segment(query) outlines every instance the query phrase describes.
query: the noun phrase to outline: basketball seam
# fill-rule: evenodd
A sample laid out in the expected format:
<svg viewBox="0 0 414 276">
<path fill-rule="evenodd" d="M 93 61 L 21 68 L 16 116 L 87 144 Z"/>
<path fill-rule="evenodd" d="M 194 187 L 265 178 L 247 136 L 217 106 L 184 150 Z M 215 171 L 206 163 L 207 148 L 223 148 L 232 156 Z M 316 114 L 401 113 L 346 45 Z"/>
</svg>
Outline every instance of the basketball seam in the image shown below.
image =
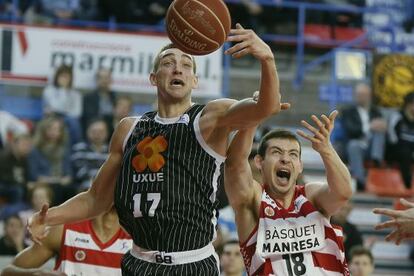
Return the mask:
<svg viewBox="0 0 414 276">
<path fill-rule="evenodd" d="M 220 26 L 223 32 L 224 36 L 224 42 L 226 38 L 226 30 L 224 28 L 223 24 L 218 16 L 207 6 L 201 2 L 196 0 L 193 0 L 203 6 L 210 11 L 212 15 L 216 18 L 219 23 L 220 21 Z M 226 7 L 223 8 L 227 9 Z"/>
<path fill-rule="evenodd" d="M 208 41 L 213 43 L 217 45 L 218 46 L 220 46 L 220 44 L 206 36 L 202 33 L 201 33 L 196 29 L 191 28 L 193 31 L 197 33 L 204 38 L 208 40 Z M 174 6 L 172 7 L 174 11 L 175 11 L 177 16 L 181 18 L 184 23 L 188 26 L 192 27 L 192 25 L 191 25 L 186 21 L 184 17 L 183 18 L 175 8 Z M 191 49 L 191 48 L 186 47 L 186 48 Z M 221 26 L 221 23 L 219 20 L 220 24 Z"/>
</svg>

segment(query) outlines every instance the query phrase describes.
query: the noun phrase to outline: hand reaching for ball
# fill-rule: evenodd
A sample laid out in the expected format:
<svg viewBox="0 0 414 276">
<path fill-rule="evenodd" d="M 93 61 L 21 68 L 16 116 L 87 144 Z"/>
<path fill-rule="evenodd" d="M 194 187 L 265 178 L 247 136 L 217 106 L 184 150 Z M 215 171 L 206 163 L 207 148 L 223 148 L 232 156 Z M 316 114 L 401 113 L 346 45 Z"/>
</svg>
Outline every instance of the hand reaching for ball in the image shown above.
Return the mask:
<svg viewBox="0 0 414 276">
<path fill-rule="evenodd" d="M 230 48 L 225 51 L 226 54 L 232 55 L 233 58 L 239 58 L 249 54 L 253 55 L 256 58 L 261 61 L 269 60 L 274 58 L 273 54 L 270 48 L 253 30 L 249 29 L 244 29 L 238 22 L 236 25 L 236 29 L 231 29 L 230 34 L 227 39 L 228 42 L 236 42 L 236 44 Z"/>
</svg>

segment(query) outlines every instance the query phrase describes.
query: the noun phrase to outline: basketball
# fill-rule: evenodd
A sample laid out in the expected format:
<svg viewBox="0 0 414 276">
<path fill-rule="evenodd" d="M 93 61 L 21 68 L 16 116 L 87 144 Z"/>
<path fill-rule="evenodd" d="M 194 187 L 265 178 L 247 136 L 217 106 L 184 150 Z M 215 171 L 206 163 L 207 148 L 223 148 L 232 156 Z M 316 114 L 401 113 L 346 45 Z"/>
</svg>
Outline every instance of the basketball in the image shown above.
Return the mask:
<svg viewBox="0 0 414 276">
<path fill-rule="evenodd" d="M 205 55 L 215 51 L 222 46 L 225 41 L 230 30 L 231 22 L 230 14 L 226 5 L 222 0 L 176 0 L 171 3 L 168 9 L 166 16 L 166 29 L 169 37 L 174 44 L 181 50 L 189 54 L 196 55 Z"/>
</svg>

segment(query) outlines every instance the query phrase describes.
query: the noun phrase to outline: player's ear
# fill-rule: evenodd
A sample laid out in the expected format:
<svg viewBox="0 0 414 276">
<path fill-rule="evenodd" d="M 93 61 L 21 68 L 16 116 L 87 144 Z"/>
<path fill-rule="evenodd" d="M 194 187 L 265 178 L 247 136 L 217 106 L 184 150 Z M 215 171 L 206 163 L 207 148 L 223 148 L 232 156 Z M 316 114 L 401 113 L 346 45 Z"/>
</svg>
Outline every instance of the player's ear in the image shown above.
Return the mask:
<svg viewBox="0 0 414 276">
<path fill-rule="evenodd" d="M 256 154 L 254 158 L 254 162 L 257 168 L 261 171 L 262 169 L 263 158 L 258 154 Z"/>
<path fill-rule="evenodd" d="M 157 83 L 156 76 L 153 72 L 151 72 L 149 78 L 151 85 L 156 86 Z"/>
<path fill-rule="evenodd" d="M 193 80 L 192 89 L 194 89 L 198 87 L 198 76 L 196 75 L 194 75 Z"/>
</svg>

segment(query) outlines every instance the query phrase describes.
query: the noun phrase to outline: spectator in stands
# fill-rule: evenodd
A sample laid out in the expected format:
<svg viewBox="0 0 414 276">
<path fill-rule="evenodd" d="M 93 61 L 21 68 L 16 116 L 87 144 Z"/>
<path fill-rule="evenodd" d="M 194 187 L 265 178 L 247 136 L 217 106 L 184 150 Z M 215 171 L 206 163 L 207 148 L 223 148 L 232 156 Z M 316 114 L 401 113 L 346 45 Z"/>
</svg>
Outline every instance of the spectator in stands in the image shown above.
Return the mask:
<svg viewBox="0 0 414 276">
<path fill-rule="evenodd" d="M 29 129 L 27 125 L 22 121 L 13 115 L 8 112 L 0 110 L 0 149 L 4 148 L 9 142 L 13 135 L 25 134 L 29 133 Z"/>
<path fill-rule="evenodd" d="M 29 13 L 26 14 L 25 19 L 26 23 L 34 24 L 51 24 L 56 23 L 57 20 L 70 20 L 76 18 L 76 13 L 80 7 L 80 0 L 33 0 L 33 6 Z"/>
<path fill-rule="evenodd" d="M 82 134 L 81 128 L 79 120 L 82 113 L 82 97 L 79 91 L 73 89 L 73 70 L 71 66 L 63 64 L 57 68 L 54 78 L 53 83 L 45 88 L 43 92 L 43 106 L 45 115 L 58 115 L 63 117 L 65 122 L 69 129 L 70 141 L 71 144 L 77 143 L 81 140 Z"/>
<path fill-rule="evenodd" d="M 243 0 L 238 3 L 226 3 L 232 16 L 232 25 L 239 23 L 246 28 L 251 28 L 258 29 L 257 23 L 258 25 L 258 17 L 265 11 L 261 4 L 254 0 Z"/>
<path fill-rule="evenodd" d="M 98 0 L 78 0 L 80 1 L 79 5 L 79 9 L 76 12 L 76 18 L 82 20 L 94 21 L 99 20 L 100 16 L 99 5 Z"/>
<path fill-rule="evenodd" d="M 373 161 L 375 165 L 379 165 L 383 162 L 385 147 L 385 135 L 387 128 L 387 123 L 378 107 L 372 104 L 371 96 L 371 90 L 370 86 L 364 83 L 359 83 L 355 88 L 355 104 L 343 109 L 341 121 L 348 140 L 346 146 L 347 156 L 352 176 L 357 180 L 357 190 L 364 190 L 366 173 L 364 166 L 364 160 L 367 159 Z"/>
<path fill-rule="evenodd" d="M 107 118 L 112 116 L 115 102 L 115 93 L 111 90 L 112 78 L 112 73 L 110 69 L 106 68 L 100 68 L 97 72 L 95 77 L 96 79 L 96 88 L 93 92 L 88 94 L 84 96 L 83 102 L 82 125 L 84 132 L 86 132 L 86 129 L 90 120 L 98 117 L 102 117 Z"/>
<path fill-rule="evenodd" d="M 32 149 L 32 139 L 30 135 L 26 134 L 21 134 L 13 137 L 9 147 L 1 151 L 0 152 L 0 195 L 9 203 L 17 203 L 23 200 L 26 188 L 26 184 L 29 180 L 29 169 L 28 156 Z"/>
<path fill-rule="evenodd" d="M 387 221 L 382 223 L 377 224 L 375 227 L 376 230 L 391 228 L 392 232 L 385 237 L 386 241 L 394 241 L 398 245 L 404 240 L 410 240 L 414 239 L 414 203 L 408 201 L 404 199 L 400 199 L 401 204 L 408 209 L 402 210 L 393 210 L 382 208 L 376 208 L 372 211 L 376 214 L 385 215 L 391 218 Z"/>
<path fill-rule="evenodd" d="M 341 226 L 343 229 L 345 253 L 345 256 L 348 261 L 350 260 L 350 253 L 351 249 L 355 246 L 363 245 L 362 235 L 356 226 L 348 221 L 348 217 L 352 209 L 351 203 L 348 203 L 340 209 L 337 213 L 333 215 L 331 219 L 331 223 Z"/>
<path fill-rule="evenodd" d="M 121 96 L 116 99 L 116 100 L 113 112 L 114 113 L 110 116 L 105 116 L 105 119 L 107 123 L 109 128 L 109 132 L 111 135 L 118 124 L 123 118 L 130 116 L 133 110 L 132 111 L 133 104 L 131 98 L 130 98 L 126 96 Z"/>
<path fill-rule="evenodd" d="M 11 256 L 15 255 L 24 249 L 27 246 L 24 242 L 24 230 L 23 223 L 20 218 L 16 215 L 12 215 L 5 220 L 4 229 L 4 236 L 0 238 L 0 255 L 11 255 Z"/>
<path fill-rule="evenodd" d="M 71 161 L 73 170 L 74 185 L 78 188 L 84 189 L 85 187 L 89 187 L 92 180 L 95 176 L 97 172 L 106 159 L 108 154 L 108 146 L 107 142 L 108 138 L 108 131 L 106 123 L 103 119 L 94 119 L 89 125 L 87 129 L 87 142 L 82 142 L 74 145 L 71 157 Z"/>
<path fill-rule="evenodd" d="M 45 182 L 53 185 L 55 196 L 56 194 L 56 199 L 59 203 L 65 197 L 64 193 L 72 193 L 69 187 L 63 188 L 71 183 L 70 148 L 69 150 L 67 131 L 62 119 L 52 116 L 41 120 L 37 125 L 34 137 L 34 148 L 29 156 L 29 165 L 31 177 L 34 181 Z"/>
<path fill-rule="evenodd" d="M 53 199 L 53 190 L 49 187 L 47 183 L 33 183 L 29 189 L 29 201 L 30 205 L 23 210 L 21 210 L 16 214 L 20 217 L 24 224 L 25 229 L 26 229 L 28 219 L 36 212 L 41 210 L 42 206 L 45 204 L 52 205 Z M 32 244 L 29 232 L 25 231 L 25 244 Z"/>
<path fill-rule="evenodd" d="M 221 276 L 240 276 L 244 275 L 244 264 L 243 259 L 241 255 L 239 241 L 237 240 L 230 240 L 224 243 L 222 252 L 220 257 L 221 271 L 222 271 Z"/>
<path fill-rule="evenodd" d="M 145 0 L 135 1 L 129 0 L 123 1 L 123 5 L 119 5 L 119 1 L 113 0 L 103 0 L 99 2 L 103 20 L 107 21 L 113 18 L 118 22 L 123 23 L 130 23 L 147 24 L 151 25 L 160 23 L 162 21 L 171 2 L 170 0 Z"/>
<path fill-rule="evenodd" d="M 414 159 L 414 91 L 405 96 L 402 109 L 398 115 L 391 121 L 390 128 L 389 138 L 391 146 L 389 151 L 393 153 L 393 158 L 398 164 L 406 188 L 411 188 L 412 176 L 412 166 Z"/>
<path fill-rule="evenodd" d="M 374 261 L 373 256 L 369 249 L 365 248 L 361 246 L 356 246 L 351 249 L 350 256 L 349 266 L 350 270 L 352 276 L 369 276 L 373 275 L 374 269 Z"/>
</svg>

